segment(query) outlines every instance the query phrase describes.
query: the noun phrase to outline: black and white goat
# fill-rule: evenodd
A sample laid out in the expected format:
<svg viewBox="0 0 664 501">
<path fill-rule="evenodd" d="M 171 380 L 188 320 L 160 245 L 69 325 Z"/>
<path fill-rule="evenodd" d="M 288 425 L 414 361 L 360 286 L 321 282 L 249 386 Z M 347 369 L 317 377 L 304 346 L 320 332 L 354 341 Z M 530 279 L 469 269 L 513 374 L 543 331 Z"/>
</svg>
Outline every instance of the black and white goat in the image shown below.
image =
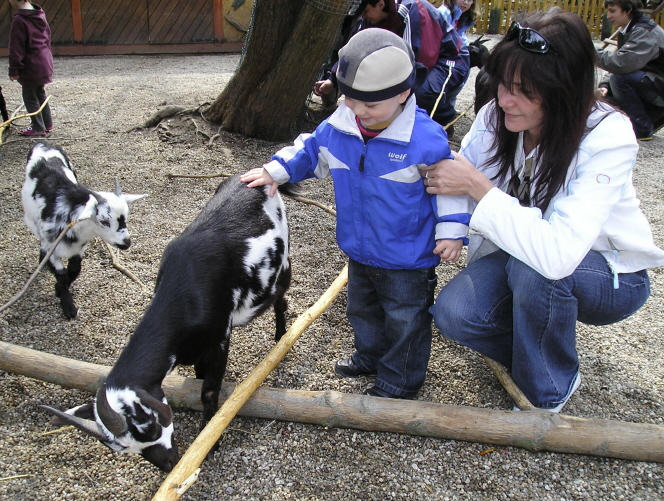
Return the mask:
<svg viewBox="0 0 664 501">
<path fill-rule="evenodd" d="M 48 267 L 56 276 L 55 291 L 60 300 L 65 318 L 76 318 L 78 312 L 68 287 L 80 274 L 82 256 L 89 241 L 96 236 L 121 249 L 127 249 L 130 245 L 130 236 L 127 228 L 128 204 L 147 195 L 122 194 L 116 179 L 115 192 L 96 192 L 78 183 L 73 166 L 65 152 L 61 149 L 39 141 L 30 150 L 27 160 L 22 196 L 25 223 L 40 241 L 40 262 L 63 230 L 73 221 L 79 220 L 66 234 L 49 258 Z M 63 261 L 68 260 L 66 268 Z"/>
<path fill-rule="evenodd" d="M 290 283 L 289 241 L 285 207 L 279 194 L 269 197 L 266 188 L 249 188 L 235 176 L 223 182 L 197 218 L 167 246 L 162 257 L 153 298 L 143 317 L 93 401 L 64 412 L 46 408 L 59 417 L 58 423 L 73 424 L 116 451 L 139 453 L 162 470 L 170 471 L 179 457 L 173 439 L 172 412 L 166 401 L 161 385 L 164 378 L 177 364 L 194 364 L 197 379 L 203 379 L 201 398 L 204 410 L 203 423 L 207 422 L 217 410 L 222 379 L 225 373 L 231 328 L 246 324 L 270 306 L 274 308 L 276 327 L 275 340 L 279 340 L 286 330 L 286 302 L 284 295 Z"/>
</svg>

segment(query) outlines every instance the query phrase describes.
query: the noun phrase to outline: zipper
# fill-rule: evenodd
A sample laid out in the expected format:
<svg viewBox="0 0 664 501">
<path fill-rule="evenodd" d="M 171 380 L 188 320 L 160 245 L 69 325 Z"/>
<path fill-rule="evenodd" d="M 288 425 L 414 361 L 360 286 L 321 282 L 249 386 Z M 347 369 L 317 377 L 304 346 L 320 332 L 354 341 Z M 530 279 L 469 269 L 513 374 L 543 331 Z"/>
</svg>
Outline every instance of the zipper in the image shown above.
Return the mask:
<svg viewBox="0 0 664 501">
<path fill-rule="evenodd" d="M 613 288 L 618 290 L 619 286 L 619 280 L 618 273 L 611 262 L 607 261 L 609 267 L 613 274 Z M 608 241 L 612 251 L 615 260 L 617 263 L 619 256 L 618 251 L 610 239 Z"/>
</svg>

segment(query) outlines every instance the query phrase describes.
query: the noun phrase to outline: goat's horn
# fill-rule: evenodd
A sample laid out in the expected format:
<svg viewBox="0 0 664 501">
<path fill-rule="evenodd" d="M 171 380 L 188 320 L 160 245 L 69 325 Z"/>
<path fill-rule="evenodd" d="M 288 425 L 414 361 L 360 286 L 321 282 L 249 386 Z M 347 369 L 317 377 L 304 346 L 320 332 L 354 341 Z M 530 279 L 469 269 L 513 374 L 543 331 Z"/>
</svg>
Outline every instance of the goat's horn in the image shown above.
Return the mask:
<svg viewBox="0 0 664 501">
<path fill-rule="evenodd" d="M 122 193 L 118 179 L 117 178 L 114 178 L 115 185 L 114 188 L 114 194 L 121 197 Z"/>
<path fill-rule="evenodd" d="M 125 417 L 121 414 L 117 412 L 111 407 L 106 398 L 106 389 L 105 384 L 99 387 L 96 396 L 96 407 L 99 418 L 106 428 L 116 437 L 120 436 L 127 432 L 128 428 Z"/>
<path fill-rule="evenodd" d="M 96 422 L 71 415 L 49 406 L 45 405 L 40 405 L 40 407 L 50 412 L 56 416 L 61 420 L 74 426 L 84 432 L 94 437 L 103 442 L 109 441 L 100 431 Z"/>
<path fill-rule="evenodd" d="M 171 424 L 173 417 L 172 410 L 169 405 L 164 403 L 149 393 L 142 388 L 135 391 L 141 400 L 141 402 L 157 412 L 159 422 L 164 428 Z"/>
</svg>

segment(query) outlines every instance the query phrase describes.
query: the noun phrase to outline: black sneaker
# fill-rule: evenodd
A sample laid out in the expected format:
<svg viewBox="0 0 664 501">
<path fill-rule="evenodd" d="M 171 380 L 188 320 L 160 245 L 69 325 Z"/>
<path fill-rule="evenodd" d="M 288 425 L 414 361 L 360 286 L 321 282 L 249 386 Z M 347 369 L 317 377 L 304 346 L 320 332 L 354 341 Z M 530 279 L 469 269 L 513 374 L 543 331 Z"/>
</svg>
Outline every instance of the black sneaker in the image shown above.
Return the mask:
<svg viewBox="0 0 664 501">
<path fill-rule="evenodd" d="M 384 390 L 374 385 L 366 389 L 362 394 L 366 395 L 384 398 L 405 399 L 411 399 L 415 397 L 398 396 Z"/>
<path fill-rule="evenodd" d="M 340 360 L 335 364 L 334 369 L 335 373 L 342 377 L 349 378 L 357 378 L 361 376 L 376 376 L 376 370 L 365 370 L 360 367 L 356 364 L 351 356 L 344 360 Z"/>
</svg>

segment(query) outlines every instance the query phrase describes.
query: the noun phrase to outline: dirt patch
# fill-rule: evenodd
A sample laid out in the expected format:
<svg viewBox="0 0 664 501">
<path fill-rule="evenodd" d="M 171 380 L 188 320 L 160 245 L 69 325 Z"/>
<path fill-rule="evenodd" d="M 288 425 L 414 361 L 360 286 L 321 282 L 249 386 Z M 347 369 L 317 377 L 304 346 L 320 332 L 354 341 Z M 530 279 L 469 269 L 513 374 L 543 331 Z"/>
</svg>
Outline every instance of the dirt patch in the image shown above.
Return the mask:
<svg viewBox="0 0 664 501">
<path fill-rule="evenodd" d="M 205 463 L 199 480 L 182 499 L 611 499 L 661 499 L 664 495 L 664 467 L 658 464 L 549 453 L 502 447 L 487 453 L 485 444 L 328 428 L 237 417 L 223 437 L 219 451 Z M 50 141 L 65 148 L 78 169 L 80 182 L 96 189 L 110 190 L 116 176 L 125 192 L 150 195 L 132 206 L 129 224 L 134 245 L 120 256 L 123 264 L 152 289 L 163 247 L 194 218 L 213 192 L 219 179 L 170 179 L 167 174 L 239 173 L 265 162 L 281 144 L 259 141 L 223 132 L 210 144 L 218 130 L 195 115 L 171 118 L 155 129 L 127 133 L 165 104 L 192 108 L 214 99 L 232 75 L 239 59 L 235 55 L 57 58 L 55 81 L 48 88 L 56 126 Z M 41 402 L 63 408 L 83 403 L 89 395 L 0 371 L 0 477 L 24 476 L 0 481 L 0 498 L 13 500 L 56 499 L 150 499 L 165 476 L 140 457 L 115 454 L 97 442 L 74 431 L 44 437 L 49 418 L 38 406 Z M 22 300 L 0 317 L 1 340 L 85 361 L 112 365 L 150 300 L 150 293 L 111 267 L 106 247 L 95 241 L 87 251 L 82 272 L 72 291 L 80 311 L 77 321 L 64 321 L 53 290 L 54 278 L 42 272 Z M 611 327 L 578 326 L 582 385 L 565 410 L 575 416 L 664 424 L 664 370 L 661 363 L 663 340 L 664 269 L 651 271 L 653 295 L 636 315 Z M 311 326 L 264 384 L 272 387 L 361 393 L 370 380 L 345 381 L 334 376 L 332 364 L 352 352 L 352 333 L 345 316 L 345 296 L 343 292 L 325 314 Z M 318 208 L 286 200 L 292 234 L 293 284 L 289 294 L 289 324 L 321 295 L 346 263 L 335 243 L 333 217 Z M 26 154 L 32 142 L 12 134 L 0 149 L 0 269 L 2 273 L 1 305 L 22 287 L 38 263 L 38 242 L 23 223 L 20 197 Z M 503 409 L 511 409 L 511 401 L 478 355 L 435 336 L 427 380 L 419 399 L 433 402 Z M 664 182 L 661 165 L 664 137 L 660 134 L 642 146 L 633 178 L 658 243 L 664 247 L 664 223 L 661 200 Z M 273 345 L 273 318 L 269 313 L 245 328 L 234 330 L 226 381 L 240 382 Z M 177 411 L 176 431 L 179 448 L 184 451 L 198 433 L 200 413 Z M 309 197 L 333 207 L 330 181 L 304 183 Z M 2 85 L 10 110 L 20 104 L 20 88 L 15 84 Z M 439 287 L 459 271 L 461 265 L 440 265 Z M 456 107 L 462 111 L 471 103 L 473 74 Z M 472 112 L 457 123 L 455 141 L 469 128 Z M 191 375 L 189 368 L 179 368 L 179 374 Z"/>
</svg>

